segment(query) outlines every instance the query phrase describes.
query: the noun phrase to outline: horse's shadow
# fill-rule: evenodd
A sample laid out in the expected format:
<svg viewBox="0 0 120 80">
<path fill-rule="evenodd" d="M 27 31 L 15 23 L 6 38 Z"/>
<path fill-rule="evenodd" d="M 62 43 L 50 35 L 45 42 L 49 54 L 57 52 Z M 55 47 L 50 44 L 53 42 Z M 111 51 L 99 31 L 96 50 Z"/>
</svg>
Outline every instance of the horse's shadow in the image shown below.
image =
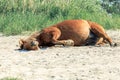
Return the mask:
<svg viewBox="0 0 120 80">
<path fill-rule="evenodd" d="M 14 49 L 15 51 L 22 52 L 27 52 L 32 51 L 34 50 L 30 50 L 20 49 Z M 41 47 L 43 48 L 39 48 L 39 50 L 45 50 L 49 47 Z"/>
</svg>

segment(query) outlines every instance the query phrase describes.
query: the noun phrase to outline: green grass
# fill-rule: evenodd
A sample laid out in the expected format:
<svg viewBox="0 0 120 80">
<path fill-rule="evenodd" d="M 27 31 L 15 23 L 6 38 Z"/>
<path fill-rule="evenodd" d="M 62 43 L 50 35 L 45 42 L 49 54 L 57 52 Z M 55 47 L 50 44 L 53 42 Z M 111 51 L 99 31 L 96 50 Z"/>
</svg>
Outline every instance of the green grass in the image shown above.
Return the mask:
<svg viewBox="0 0 120 80">
<path fill-rule="evenodd" d="M 115 14 L 111 16 L 106 13 L 102 8 L 99 3 L 98 0 L 77 0 L 8 0 L 0 0 L 0 32 L 1 32 L 6 35 L 15 35 L 20 34 L 25 31 L 37 31 L 42 29 L 43 28 L 54 24 L 67 19 L 84 19 L 93 21 L 98 23 L 104 26 L 104 28 L 109 29 L 120 29 L 120 15 L 117 15 Z"/>
<path fill-rule="evenodd" d="M 21 80 L 23 79 L 15 78 L 8 77 L 0 79 L 1 80 Z"/>
</svg>

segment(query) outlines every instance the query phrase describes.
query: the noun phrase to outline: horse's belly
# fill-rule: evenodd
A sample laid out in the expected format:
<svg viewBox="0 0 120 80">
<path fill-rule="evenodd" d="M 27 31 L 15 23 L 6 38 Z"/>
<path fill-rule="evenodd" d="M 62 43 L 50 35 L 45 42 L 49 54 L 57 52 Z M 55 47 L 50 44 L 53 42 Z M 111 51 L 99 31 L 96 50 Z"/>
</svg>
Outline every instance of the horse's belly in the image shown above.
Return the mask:
<svg viewBox="0 0 120 80">
<path fill-rule="evenodd" d="M 84 44 L 87 39 L 89 35 L 89 31 L 90 31 L 88 27 L 84 28 L 84 29 L 80 27 L 80 28 L 68 31 L 69 30 L 64 31 L 66 30 L 63 31 L 60 38 L 58 39 L 63 40 L 72 39 L 74 42 L 75 46 L 77 46 L 84 45 Z"/>
</svg>

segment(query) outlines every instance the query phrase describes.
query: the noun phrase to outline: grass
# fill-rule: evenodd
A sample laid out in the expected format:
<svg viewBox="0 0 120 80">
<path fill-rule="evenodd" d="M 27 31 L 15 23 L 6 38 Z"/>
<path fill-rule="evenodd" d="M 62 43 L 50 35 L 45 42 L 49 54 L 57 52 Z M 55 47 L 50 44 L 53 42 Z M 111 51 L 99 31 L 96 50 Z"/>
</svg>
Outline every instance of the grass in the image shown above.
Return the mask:
<svg viewBox="0 0 120 80">
<path fill-rule="evenodd" d="M 107 14 L 101 7 L 98 1 L 98 0 L 93 1 L 93 0 L 56 0 L 8 0 L 0 0 L 0 32 L 1 32 L 6 35 L 15 35 L 20 34 L 25 31 L 37 31 L 42 29 L 43 28 L 54 24 L 67 19 L 84 19 L 93 21 L 98 23 L 104 26 L 104 28 L 109 29 L 120 29 L 120 15 L 112 15 L 112 16 Z"/>
<path fill-rule="evenodd" d="M 23 79 L 15 78 L 8 77 L 0 79 L 1 80 L 21 80 Z"/>
</svg>

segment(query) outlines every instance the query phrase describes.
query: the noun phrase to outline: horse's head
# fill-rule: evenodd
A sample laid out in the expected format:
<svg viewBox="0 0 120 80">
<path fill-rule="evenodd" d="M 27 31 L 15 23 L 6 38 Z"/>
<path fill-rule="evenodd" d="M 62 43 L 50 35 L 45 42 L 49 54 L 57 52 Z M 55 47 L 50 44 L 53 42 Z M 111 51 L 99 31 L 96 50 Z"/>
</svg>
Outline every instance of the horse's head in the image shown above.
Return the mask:
<svg viewBox="0 0 120 80">
<path fill-rule="evenodd" d="M 22 49 L 25 50 L 38 50 L 39 48 L 39 42 L 34 38 L 30 38 L 32 39 L 27 39 L 23 40 L 25 39 L 20 39 L 19 42 L 21 51 Z"/>
</svg>

